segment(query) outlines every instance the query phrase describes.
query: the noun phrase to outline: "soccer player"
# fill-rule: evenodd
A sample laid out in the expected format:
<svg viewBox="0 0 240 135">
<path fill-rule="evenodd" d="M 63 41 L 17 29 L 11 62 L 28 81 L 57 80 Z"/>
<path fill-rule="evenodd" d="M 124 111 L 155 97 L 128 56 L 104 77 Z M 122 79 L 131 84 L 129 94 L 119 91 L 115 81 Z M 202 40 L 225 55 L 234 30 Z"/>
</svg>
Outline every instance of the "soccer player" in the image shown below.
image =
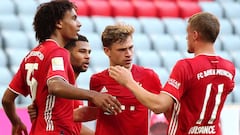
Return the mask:
<svg viewBox="0 0 240 135">
<path fill-rule="evenodd" d="M 99 111 L 96 116 L 97 119 L 95 135 L 148 135 L 149 131 L 149 123 L 148 123 L 150 116 L 149 109 L 142 105 L 129 90 L 120 85 L 114 80 L 110 77 L 108 73 L 108 68 L 102 71 L 91 76 L 90 83 L 90 89 L 97 91 L 97 92 L 108 93 L 112 95 L 121 102 L 121 106 L 122 112 L 116 115 L 100 110 Z M 110 25 L 106 27 L 102 34 L 102 40 L 104 52 L 108 56 L 109 60 L 110 66 L 120 65 L 123 66 L 130 71 L 139 86 L 141 86 L 156 94 L 158 94 L 162 88 L 161 83 L 157 74 L 153 70 L 136 65 L 132 63 L 134 50 L 133 39 L 133 35 L 134 29 L 132 26 L 123 24 L 118 24 L 114 25 Z M 89 106 L 95 106 L 90 103 Z M 89 112 L 84 114 L 90 114 Z"/>
<path fill-rule="evenodd" d="M 81 25 L 77 18 L 76 12 L 72 3 L 66 0 L 55 0 L 40 5 L 38 8 L 34 18 L 33 25 L 36 33 L 36 37 L 40 44 L 28 53 L 23 60 L 16 74 L 6 90 L 2 99 L 2 102 L 4 110 L 11 122 L 12 126 L 12 134 L 19 134 L 23 132 L 27 134 L 26 126 L 22 122 L 16 113 L 14 101 L 19 94 L 26 96 L 30 94 L 34 103 L 38 110 L 38 114 L 36 120 L 32 123 L 32 127 L 30 133 L 35 135 L 57 134 L 71 135 L 74 134 L 73 128 L 75 124 L 73 120 L 74 99 L 85 99 L 93 102 L 96 106 L 114 113 L 121 112 L 120 103 L 112 96 L 108 94 L 104 94 L 75 87 L 75 79 L 73 70 L 70 63 L 69 52 L 63 48 L 70 40 L 78 38 L 77 32 L 79 31 Z"/>
<path fill-rule="evenodd" d="M 70 54 L 70 61 L 74 71 L 75 79 L 79 76 L 81 72 L 86 72 L 88 68 L 90 57 L 91 50 L 89 45 L 88 40 L 85 36 L 81 35 L 78 35 L 78 39 L 77 40 L 73 40 L 68 43 L 67 44 L 64 48 L 68 49 L 68 50 Z M 76 134 L 85 135 L 94 135 L 94 131 L 93 131 L 84 125 L 81 124 L 81 122 L 76 122 L 75 131 Z M 35 120 L 37 116 L 37 109 L 34 104 L 32 104 L 28 106 L 28 112 L 30 116 L 31 121 Z M 75 108 L 78 108 L 83 106 L 83 102 L 80 100 L 75 100 L 74 104 Z"/>
<path fill-rule="evenodd" d="M 89 64 L 91 50 L 89 45 L 88 40 L 85 36 L 81 35 L 79 35 L 77 40 L 70 41 L 64 48 L 68 49 L 70 53 L 70 61 L 74 71 L 75 79 L 79 76 L 81 72 L 86 72 L 88 68 Z M 84 125 L 80 122 L 76 122 L 75 131 L 76 134 L 85 135 L 94 135 L 94 131 L 90 129 Z M 80 107 L 80 108 L 83 107 L 83 102 L 80 100 L 75 100 L 74 104 L 75 108 L 74 110 Z"/>
<path fill-rule="evenodd" d="M 144 88 L 138 85 L 137 81 L 134 80 L 129 70 L 119 66 L 111 67 L 109 71 L 110 76 L 127 88 L 131 90 L 139 101 L 156 113 L 166 112 L 172 112 L 168 115 L 169 122 L 168 135 L 185 135 L 189 134 L 206 135 L 212 134 L 217 135 L 221 135 L 220 122 L 220 114 L 228 94 L 233 90 L 234 86 L 235 68 L 233 63 L 215 54 L 214 47 L 214 43 L 219 33 L 220 25 L 218 19 L 212 14 L 205 12 L 201 12 L 189 17 L 187 28 L 188 53 L 194 53 L 194 58 L 187 58 L 178 61 L 174 67 L 167 82 L 159 95 L 150 93 Z"/>
</svg>

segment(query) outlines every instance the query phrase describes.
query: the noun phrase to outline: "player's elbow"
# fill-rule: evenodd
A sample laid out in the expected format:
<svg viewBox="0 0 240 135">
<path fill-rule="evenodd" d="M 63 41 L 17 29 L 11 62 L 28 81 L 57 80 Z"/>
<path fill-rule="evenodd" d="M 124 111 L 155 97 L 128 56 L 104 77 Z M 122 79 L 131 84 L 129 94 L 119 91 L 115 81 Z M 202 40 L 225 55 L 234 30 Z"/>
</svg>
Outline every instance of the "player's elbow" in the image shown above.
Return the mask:
<svg viewBox="0 0 240 135">
<path fill-rule="evenodd" d="M 158 114 L 162 113 L 161 105 L 157 104 L 153 106 L 152 106 L 151 110 L 156 114 Z"/>
<path fill-rule="evenodd" d="M 159 113 L 163 113 L 169 110 L 169 107 L 170 109 L 173 103 L 171 102 L 173 102 L 171 98 L 170 97 L 168 102 L 167 102 L 163 99 L 165 98 L 158 98 L 161 99 L 157 101 L 159 102 L 157 102 L 153 105 L 151 109 L 154 113 L 159 114 Z"/>
<path fill-rule="evenodd" d="M 14 104 L 15 99 L 18 95 L 12 92 L 11 90 L 7 89 L 4 94 L 2 98 L 2 106 L 4 107 L 11 106 L 9 105 Z"/>
<path fill-rule="evenodd" d="M 174 102 L 173 98 L 167 94 L 163 93 L 160 93 L 156 99 L 154 104 L 151 110 L 155 113 L 157 114 L 166 112 L 173 106 Z"/>
<path fill-rule="evenodd" d="M 160 114 L 162 112 L 159 110 L 155 109 L 151 110 L 156 114 Z"/>
</svg>

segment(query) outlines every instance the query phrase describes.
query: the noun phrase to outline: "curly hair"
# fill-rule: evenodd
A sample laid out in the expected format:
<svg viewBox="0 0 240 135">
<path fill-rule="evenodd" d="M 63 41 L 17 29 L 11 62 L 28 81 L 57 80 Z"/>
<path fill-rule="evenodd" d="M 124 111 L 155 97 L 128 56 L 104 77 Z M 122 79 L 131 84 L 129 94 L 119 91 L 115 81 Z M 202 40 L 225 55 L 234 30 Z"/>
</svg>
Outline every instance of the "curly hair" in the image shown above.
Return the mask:
<svg viewBox="0 0 240 135">
<path fill-rule="evenodd" d="M 81 41 L 88 42 L 88 41 L 87 37 L 86 37 L 82 35 L 78 34 L 78 39 L 74 39 L 67 43 L 65 47 L 63 47 L 69 50 L 74 47 L 76 46 L 76 41 Z"/>
<path fill-rule="evenodd" d="M 56 29 L 56 24 L 59 20 L 63 19 L 64 16 L 67 11 L 71 11 L 72 9 L 76 9 L 76 7 L 73 3 L 68 1 L 69 0 L 54 0 L 49 2 L 41 4 L 40 4 L 35 15 L 33 25 L 34 29 L 36 33 L 35 36 L 38 41 L 41 42 L 49 38 L 53 33 Z"/>
</svg>

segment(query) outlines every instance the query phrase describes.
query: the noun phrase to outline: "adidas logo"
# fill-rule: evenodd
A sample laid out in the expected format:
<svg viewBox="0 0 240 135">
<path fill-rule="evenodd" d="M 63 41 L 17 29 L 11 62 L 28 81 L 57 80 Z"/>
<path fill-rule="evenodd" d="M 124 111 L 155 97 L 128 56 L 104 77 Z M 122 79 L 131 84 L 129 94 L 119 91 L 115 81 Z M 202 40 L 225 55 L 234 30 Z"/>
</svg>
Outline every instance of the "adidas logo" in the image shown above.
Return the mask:
<svg viewBox="0 0 240 135">
<path fill-rule="evenodd" d="M 108 91 L 105 86 L 101 89 L 100 93 L 101 92 L 104 93 L 108 92 Z"/>
</svg>

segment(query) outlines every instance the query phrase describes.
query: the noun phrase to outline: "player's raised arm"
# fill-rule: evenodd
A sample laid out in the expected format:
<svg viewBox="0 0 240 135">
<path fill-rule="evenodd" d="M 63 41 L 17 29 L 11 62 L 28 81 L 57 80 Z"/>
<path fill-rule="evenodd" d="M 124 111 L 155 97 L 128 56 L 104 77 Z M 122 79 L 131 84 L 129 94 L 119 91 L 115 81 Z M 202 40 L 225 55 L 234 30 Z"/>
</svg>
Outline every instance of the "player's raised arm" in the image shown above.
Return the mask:
<svg viewBox="0 0 240 135">
<path fill-rule="evenodd" d="M 154 94 L 149 92 L 139 85 L 133 78 L 131 72 L 127 69 L 123 67 L 119 66 L 111 66 L 109 69 L 109 73 L 111 77 L 117 81 L 117 82 L 126 87 L 131 91 L 133 92 L 133 93 L 140 102 L 151 110 L 156 113 L 166 112 L 173 103 L 174 101 L 172 97 L 162 92 L 159 94 Z"/>
</svg>

